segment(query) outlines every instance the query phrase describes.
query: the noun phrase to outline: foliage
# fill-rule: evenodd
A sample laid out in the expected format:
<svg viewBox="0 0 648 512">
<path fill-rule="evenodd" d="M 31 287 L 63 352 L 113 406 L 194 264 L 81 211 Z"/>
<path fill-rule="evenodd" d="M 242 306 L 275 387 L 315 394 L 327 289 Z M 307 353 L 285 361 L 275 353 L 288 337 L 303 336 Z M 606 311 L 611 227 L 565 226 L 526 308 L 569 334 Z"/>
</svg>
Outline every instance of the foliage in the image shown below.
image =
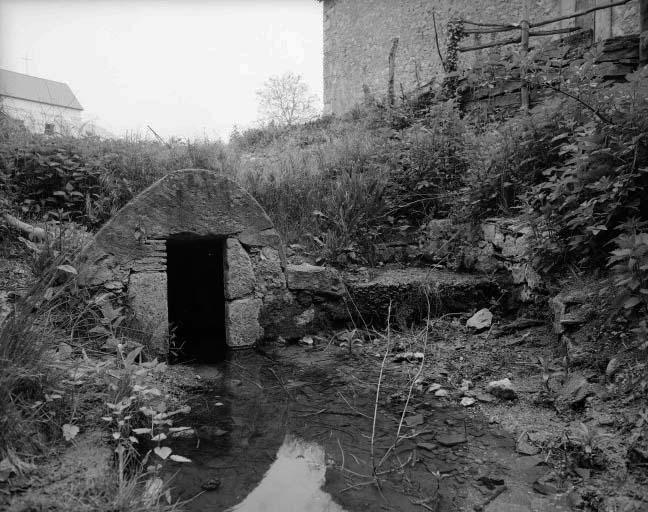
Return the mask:
<svg viewBox="0 0 648 512">
<path fill-rule="evenodd" d="M 638 222 L 635 218 L 621 226 L 625 230 L 614 239 L 617 248 L 612 251 L 608 263 L 615 276 L 615 283 L 619 292 L 619 302 L 626 310 L 636 308 L 645 314 L 648 310 L 648 232 L 639 230 L 645 228 L 648 222 Z"/>
<path fill-rule="evenodd" d="M 463 184 L 462 179 L 468 167 L 464 151 L 464 141 L 466 126 L 462 120 L 456 101 L 452 100 L 430 106 L 418 115 L 411 127 L 396 136 L 399 143 L 395 148 L 397 160 L 393 166 L 397 170 L 392 174 L 395 186 L 391 188 L 389 199 L 392 213 L 404 216 L 411 224 L 418 224 L 429 216 L 437 218 L 449 216 L 454 209 L 457 195 Z"/>
<path fill-rule="evenodd" d="M 333 261 L 346 262 L 346 255 L 357 261 L 357 252 L 366 256 L 372 255 L 373 245 L 381 234 L 385 218 L 386 204 L 384 199 L 386 182 L 379 176 L 351 171 L 340 175 L 337 180 L 331 183 L 327 201 L 322 205 L 323 211 L 317 210 L 313 212 L 317 219 L 321 237 L 315 237 L 322 246 L 323 256 Z"/>
<path fill-rule="evenodd" d="M 535 220 L 538 232 L 539 264 L 547 270 L 556 263 L 575 262 L 581 265 L 599 265 L 606 257 L 606 244 L 617 234 L 616 227 L 631 217 L 637 216 L 640 221 L 648 218 L 648 207 L 644 192 L 648 182 L 648 141 L 646 137 L 648 126 L 648 102 L 633 89 L 641 84 L 638 72 L 629 86 L 609 90 L 611 110 L 609 115 L 617 119 L 616 124 L 606 124 L 597 118 L 574 127 L 571 133 L 560 134 L 560 153 L 566 159 L 560 167 L 550 167 L 544 171 L 545 181 L 532 187 L 526 197 L 528 214 Z"/>
<path fill-rule="evenodd" d="M 559 139 L 554 138 L 556 134 L 567 129 L 564 119 L 540 110 L 531 115 L 513 119 L 496 127 L 485 126 L 480 130 L 471 131 L 466 137 L 464 152 L 467 168 L 462 177 L 466 188 L 464 215 L 476 219 L 486 216 L 509 215 L 517 213 L 523 197 L 531 186 L 544 182 L 543 171 L 549 167 L 561 165 L 563 158 L 559 151 Z"/>
<path fill-rule="evenodd" d="M 75 138 L 71 137 L 51 137 L 30 134 L 13 129 L 7 129 L 0 134 L 0 189 L 9 202 L 14 212 L 20 211 L 22 216 L 40 221 L 74 221 L 96 230 L 132 197 L 168 172 L 184 168 L 198 167 L 223 171 L 230 165 L 222 142 L 207 142 L 198 143 L 175 141 L 168 144 L 139 140 L 103 140 L 96 137 Z"/>
<path fill-rule="evenodd" d="M 307 84 L 303 80 L 301 76 L 291 72 L 287 72 L 281 76 L 273 76 L 267 79 L 262 88 L 257 91 L 257 95 L 259 103 L 259 113 L 264 123 L 281 126 L 291 126 L 298 123 L 308 121 L 317 115 L 316 98 L 311 94 Z"/>
</svg>

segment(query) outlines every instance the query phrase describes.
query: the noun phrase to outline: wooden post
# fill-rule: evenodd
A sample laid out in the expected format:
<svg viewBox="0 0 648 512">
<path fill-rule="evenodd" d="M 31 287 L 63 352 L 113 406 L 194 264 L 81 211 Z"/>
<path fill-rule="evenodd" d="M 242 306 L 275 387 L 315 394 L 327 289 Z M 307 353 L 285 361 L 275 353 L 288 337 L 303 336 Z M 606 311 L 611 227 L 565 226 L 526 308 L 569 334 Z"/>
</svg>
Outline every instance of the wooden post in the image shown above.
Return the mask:
<svg viewBox="0 0 648 512">
<path fill-rule="evenodd" d="M 392 41 L 392 46 L 389 55 L 389 71 L 388 94 L 388 104 L 391 108 L 394 105 L 395 97 L 394 87 L 395 73 L 396 51 L 397 52 L 399 42 L 399 38 L 394 38 Z"/>
<path fill-rule="evenodd" d="M 648 0 L 640 0 L 640 65 L 648 65 Z"/>
<path fill-rule="evenodd" d="M 525 62 L 520 68 L 521 90 L 521 108 L 524 110 L 528 110 L 530 106 L 530 100 L 529 89 L 526 80 L 526 75 L 527 67 Z M 520 23 L 521 33 L 521 54 L 523 59 L 527 58 L 529 50 L 529 38 L 530 28 L 528 20 L 524 20 Z"/>
</svg>

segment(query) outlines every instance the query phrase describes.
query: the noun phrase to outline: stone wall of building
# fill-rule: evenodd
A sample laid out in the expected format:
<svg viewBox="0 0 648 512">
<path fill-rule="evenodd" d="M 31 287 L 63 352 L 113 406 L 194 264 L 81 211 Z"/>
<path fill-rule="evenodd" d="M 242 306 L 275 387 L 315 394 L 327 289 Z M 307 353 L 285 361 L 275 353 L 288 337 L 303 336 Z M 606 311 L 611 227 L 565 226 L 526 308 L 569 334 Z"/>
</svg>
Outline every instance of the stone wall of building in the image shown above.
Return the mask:
<svg viewBox="0 0 648 512">
<path fill-rule="evenodd" d="M 523 16 L 523 0 L 485 0 L 478 2 L 471 0 L 324 0 L 324 113 L 342 114 L 365 100 L 367 94 L 379 100 L 386 98 L 389 72 L 388 57 L 394 39 L 399 38 L 395 69 L 395 90 L 397 97 L 401 91 L 409 92 L 432 81 L 441 79 L 442 67 L 435 44 L 434 12 L 441 50 L 445 53 L 447 20 L 456 17 L 482 22 L 519 22 Z M 638 31 L 637 0 L 626 5 L 603 11 L 578 22 L 595 29 L 598 39 Z M 609 0 L 531 0 L 529 17 L 533 22 L 582 10 L 597 2 L 609 4 Z M 461 43 L 467 46 L 476 45 L 511 36 L 506 34 L 469 36 Z M 469 68 L 475 60 L 484 60 L 485 51 L 462 54 L 461 65 Z M 570 20 L 542 28 L 546 29 L 572 26 L 577 22 Z"/>
</svg>

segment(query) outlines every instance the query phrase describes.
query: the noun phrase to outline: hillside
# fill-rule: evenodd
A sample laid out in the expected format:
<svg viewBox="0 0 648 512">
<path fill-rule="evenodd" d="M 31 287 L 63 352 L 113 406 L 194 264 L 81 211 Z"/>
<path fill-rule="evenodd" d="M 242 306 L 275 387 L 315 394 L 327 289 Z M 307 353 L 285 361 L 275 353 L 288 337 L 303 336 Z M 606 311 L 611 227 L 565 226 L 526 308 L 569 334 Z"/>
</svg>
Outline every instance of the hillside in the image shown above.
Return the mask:
<svg viewBox="0 0 648 512">
<path fill-rule="evenodd" d="M 181 464 L 191 446 L 174 435 L 195 421 L 211 421 L 197 398 L 213 392 L 210 379 L 191 367 L 169 366 L 150 350 L 150 333 L 137 327 L 117 291 L 99 296 L 76 283 L 76 259 L 81 248 L 119 209 L 166 173 L 188 167 L 224 172 L 258 200 L 283 238 L 289 263 L 324 266 L 342 277 L 350 291 L 373 286 L 379 291 L 347 314 L 344 327 L 289 339 L 270 339 L 260 350 L 275 361 L 291 360 L 280 375 L 241 373 L 231 402 L 248 404 L 248 385 L 298 401 L 300 388 L 322 400 L 320 409 L 303 413 L 315 420 L 336 402 L 372 433 L 365 454 L 373 467 L 346 471 L 353 482 L 326 476 L 346 508 L 357 509 L 362 499 L 339 488 L 349 486 L 382 490 L 382 478 L 400 489 L 392 493 L 413 509 L 432 509 L 433 495 L 418 495 L 403 482 L 435 480 L 445 496 L 461 495 L 462 503 L 491 511 L 504 497 L 518 507 L 531 506 L 524 496 L 534 492 L 541 510 L 645 510 L 647 503 L 648 426 L 646 414 L 648 324 L 648 67 L 611 82 L 593 74 L 586 58 L 564 83 L 565 91 L 529 110 L 502 116 L 466 113 L 459 96 L 407 102 L 393 109 L 373 104 L 340 118 L 326 117 L 291 128 L 268 127 L 233 133 L 229 144 L 215 142 L 112 140 L 34 136 L 4 117 L 0 126 L 1 260 L 0 405 L 0 504 L 12 510 L 178 510 L 185 506 L 163 483 L 165 460 Z M 378 403 L 397 425 L 378 425 L 388 433 L 397 429 L 392 451 L 410 456 L 382 473 L 373 456 Z M 428 439 L 430 433 L 417 428 L 426 416 L 436 431 L 462 423 L 466 440 Z M 406 474 L 427 449 L 445 461 L 421 476 Z M 464 282 L 474 285 L 447 310 L 431 307 Z M 360 399 L 354 406 L 328 393 L 337 386 Z M 532 481 L 499 482 L 502 471 L 519 472 Z M 522 456 L 534 458 L 533 469 L 516 467 Z M 73 471 L 81 459 L 90 461 L 82 478 Z M 479 295 L 476 282 L 493 287 L 498 293 Z M 471 445 L 457 455 L 447 448 L 467 443 L 469 429 Z M 430 275 L 448 287 L 424 288 Z M 341 459 L 331 464 L 345 474 L 344 450 Z M 321 354 L 323 371 L 308 366 Z M 480 474 L 482 457 L 493 475 Z M 397 298 L 413 310 L 396 309 Z M 379 394 L 384 383 L 391 395 Z"/>
</svg>

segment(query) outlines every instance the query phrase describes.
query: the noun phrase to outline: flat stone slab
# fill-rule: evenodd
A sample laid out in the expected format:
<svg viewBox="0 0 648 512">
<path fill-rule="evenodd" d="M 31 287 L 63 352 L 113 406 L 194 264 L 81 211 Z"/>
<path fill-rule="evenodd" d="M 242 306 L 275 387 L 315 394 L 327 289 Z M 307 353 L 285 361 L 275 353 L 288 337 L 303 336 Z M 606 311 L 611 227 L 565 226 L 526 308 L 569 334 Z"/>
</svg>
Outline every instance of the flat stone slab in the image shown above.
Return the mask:
<svg viewBox="0 0 648 512">
<path fill-rule="evenodd" d="M 464 434 L 441 434 L 436 436 L 436 441 L 441 445 L 447 447 L 452 447 L 467 442 L 467 439 Z"/>
<path fill-rule="evenodd" d="M 451 312 L 461 312 L 484 307 L 490 305 L 490 299 L 499 297 L 501 293 L 499 286 L 487 277 L 479 275 L 453 273 L 448 271 L 425 268 L 399 268 L 397 269 L 369 269 L 369 278 L 347 273 L 344 277 L 346 287 L 360 315 L 367 324 L 382 325 L 386 323 L 388 310 L 391 302 L 392 320 L 403 326 L 426 319 L 428 313 L 428 304 L 432 317 Z"/>
<path fill-rule="evenodd" d="M 288 265 L 286 268 L 286 279 L 288 288 L 297 291 L 307 291 L 315 293 L 334 295 L 338 296 L 344 294 L 344 286 L 337 271 L 327 267 L 316 266 L 305 263 L 300 265 Z"/>
</svg>

